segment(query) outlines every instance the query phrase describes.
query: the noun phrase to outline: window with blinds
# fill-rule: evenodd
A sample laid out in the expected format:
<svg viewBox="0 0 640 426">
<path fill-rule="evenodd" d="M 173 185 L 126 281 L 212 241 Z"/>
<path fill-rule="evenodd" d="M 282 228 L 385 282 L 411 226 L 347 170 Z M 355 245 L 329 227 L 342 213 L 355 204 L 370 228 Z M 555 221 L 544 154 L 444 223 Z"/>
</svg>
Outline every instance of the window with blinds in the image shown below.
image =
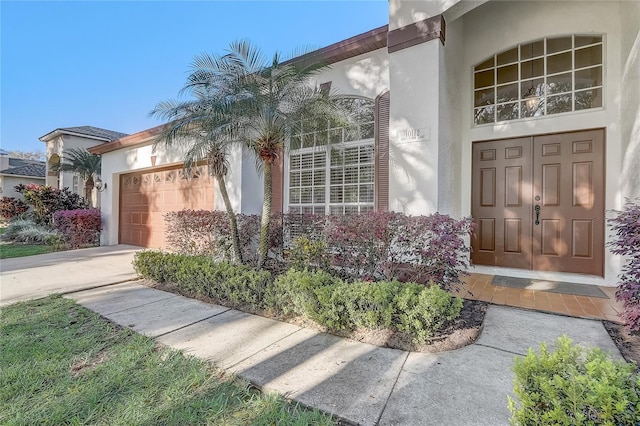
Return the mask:
<svg viewBox="0 0 640 426">
<path fill-rule="evenodd" d="M 374 144 L 374 101 L 361 98 L 353 98 L 345 101 L 351 103 L 350 108 L 356 116 L 355 125 L 349 128 L 333 126 L 329 123 L 321 130 L 293 135 L 287 172 L 288 211 L 294 213 L 319 214 L 356 214 L 374 210 L 375 149 Z"/>
</svg>

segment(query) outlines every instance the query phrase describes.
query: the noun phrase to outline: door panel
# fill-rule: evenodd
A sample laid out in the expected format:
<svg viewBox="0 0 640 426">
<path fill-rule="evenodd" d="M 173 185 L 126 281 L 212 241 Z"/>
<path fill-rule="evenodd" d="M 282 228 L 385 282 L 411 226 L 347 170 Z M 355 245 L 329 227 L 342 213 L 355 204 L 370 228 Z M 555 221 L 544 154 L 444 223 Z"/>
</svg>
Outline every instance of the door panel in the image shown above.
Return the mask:
<svg viewBox="0 0 640 426">
<path fill-rule="evenodd" d="M 533 162 L 534 204 L 540 204 L 540 225 L 533 225 L 533 269 L 583 273 L 603 276 L 604 266 L 604 134 L 602 130 L 568 133 L 533 137 L 534 153 Z M 536 196 L 541 196 L 540 202 L 534 200 Z"/>
<path fill-rule="evenodd" d="M 472 261 L 477 264 L 602 275 L 604 270 L 604 129 L 473 143 L 472 215 L 479 226 L 472 241 Z M 536 215 L 536 205 L 540 211 Z"/>
<path fill-rule="evenodd" d="M 498 265 L 531 269 L 531 210 L 527 200 L 531 200 L 531 138 L 519 138 L 515 139 L 480 143 L 473 144 L 473 189 L 472 213 L 478 224 L 476 235 L 472 240 L 472 260 L 478 264 Z"/>
</svg>

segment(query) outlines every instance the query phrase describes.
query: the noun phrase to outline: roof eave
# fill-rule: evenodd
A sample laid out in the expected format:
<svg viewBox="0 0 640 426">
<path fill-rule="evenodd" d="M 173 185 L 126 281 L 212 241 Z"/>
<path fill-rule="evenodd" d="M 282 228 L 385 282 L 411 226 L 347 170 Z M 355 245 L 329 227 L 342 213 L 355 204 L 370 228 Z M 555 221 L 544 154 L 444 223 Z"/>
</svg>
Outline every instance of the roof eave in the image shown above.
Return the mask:
<svg viewBox="0 0 640 426">
<path fill-rule="evenodd" d="M 379 49 L 385 47 L 387 43 L 388 25 L 382 26 L 319 49 L 291 59 L 284 62 L 284 64 L 293 63 L 322 63 L 328 65 Z"/>
<path fill-rule="evenodd" d="M 68 135 L 75 136 L 107 142 L 111 142 L 111 139 L 97 136 L 84 134 L 65 130 L 59 128 L 40 137 L 39 140 L 45 143 L 59 136 L 64 135 Z"/>
<path fill-rule="evenodd" d="M 104 144 L 88 148 L 88 151 L 93 154 L 99 155 L 124 148 L 147 143 L 151 141 L 159 135 L 170 123 L 166 123 L 158 126 L 111 141 Z"/>
<path fill-rule="evenodd" d="M 15 174 L 5 173 L 0 172 L 0 176 L 14 177 L 27 178 L 37 179 L 41 179 L 45 180 L 46 178 L 46 176 L 26 175 Z"/>
</svg>

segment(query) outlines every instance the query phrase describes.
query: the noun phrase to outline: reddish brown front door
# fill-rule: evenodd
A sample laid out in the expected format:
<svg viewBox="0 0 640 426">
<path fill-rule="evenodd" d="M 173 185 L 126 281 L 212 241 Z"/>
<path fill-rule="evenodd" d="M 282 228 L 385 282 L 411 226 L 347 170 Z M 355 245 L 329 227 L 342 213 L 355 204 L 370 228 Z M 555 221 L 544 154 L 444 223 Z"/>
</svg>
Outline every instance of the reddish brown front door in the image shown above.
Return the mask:
<svg viewBox="0 0 640 426">
<path fill-rule="evenodd" d="M 577 132 L 473 143 L 472 214 L 478 226 L 472 242 L 473 251 L 472 260 L 476 264 L 551 271 L 556 271 L 603 275 L 604 235 L 604 130 L 593 130 Z"/>
</svg>

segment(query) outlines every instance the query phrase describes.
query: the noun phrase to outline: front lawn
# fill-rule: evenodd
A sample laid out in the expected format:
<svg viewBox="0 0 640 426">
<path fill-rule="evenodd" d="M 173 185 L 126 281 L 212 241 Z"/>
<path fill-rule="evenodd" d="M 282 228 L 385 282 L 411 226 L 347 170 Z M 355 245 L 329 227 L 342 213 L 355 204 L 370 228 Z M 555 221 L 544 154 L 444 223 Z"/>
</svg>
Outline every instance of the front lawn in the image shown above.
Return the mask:
<svg viewBox="0 0 640 426">
<path fill-rule="evenodd" d="M 21 244 L 12 243 L 8 244 L 0 244 L 0 259 L 4 259 L 28 256 L 42 254 L 46 253 L 50 251 L 48 246 L 44 245 L 39 245 Z"/>
<path fill-rule="evenodd" d="M 158 346 L 153 340 L 117 326 L 69 300 L 56 296 L 12 305 L 4 308 L 0 320 L 0 367 L 0 423 L 16 425 L 29 424 L 49 425 L 66 424 L 95 424 L 150 425 L 163 424 L 270 425 L 274 424 L 309 425 L 330 425 L 332 421 L 318 412 L 288 403 L 276 395 L 265 395 L 251 389 L 242 380 L 225 378 L 220 371 L 199 360 L 185 356 L 177 351 Z"/>
</svg>

